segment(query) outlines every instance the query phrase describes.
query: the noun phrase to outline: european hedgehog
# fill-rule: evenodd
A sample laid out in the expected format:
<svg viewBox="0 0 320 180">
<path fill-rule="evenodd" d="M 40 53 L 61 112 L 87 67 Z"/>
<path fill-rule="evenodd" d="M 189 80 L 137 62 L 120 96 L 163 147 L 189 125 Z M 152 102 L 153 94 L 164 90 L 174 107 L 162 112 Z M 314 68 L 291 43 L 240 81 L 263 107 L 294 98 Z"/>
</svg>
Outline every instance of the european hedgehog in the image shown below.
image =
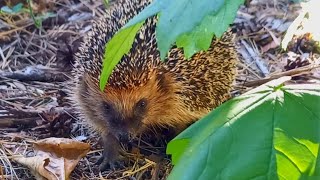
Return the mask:
<svg viewBox="0 0 320 180">
<path fill-rule="evenodd" d="M 119 150 L 119 141 L 127 142 L 129 136 L 136 136 L 152 126 L 163 127 L 171 127 L 181 131 L 193 122 L 200 118 L 229 98 L 229 91 L 234 80 L 237 55 L 234 45 L 232 33 L 227 32 L 218 40 L 213 38 L 211 46 L 207 51 L 197 53 L 187 60 L 184 55 L 182 50 L 173 45 L 164 62 L 160 60 L 155 34 L 155 29 L 157 20 L 156 16 L 148 18 L 135 37 L 133 45 L 129 53 L 123 56 L 120 62 L 113 71 L 103 92 L 99 88 L 99 82 L 105 46 L 112 36 L 132 18 L 151 2 L 151 0 L 118 0 L 108 8 L 104 17 L 94 22 L 92 29 L 84 40 L 75 56 L 76 61 L 73 73 L 75 77 L 73 81 L 71 98 L 82 119 L 101 135 L 104 145 L 104 153 L 99 161 L 101 170 L 117 161 Z"/>
</svg>

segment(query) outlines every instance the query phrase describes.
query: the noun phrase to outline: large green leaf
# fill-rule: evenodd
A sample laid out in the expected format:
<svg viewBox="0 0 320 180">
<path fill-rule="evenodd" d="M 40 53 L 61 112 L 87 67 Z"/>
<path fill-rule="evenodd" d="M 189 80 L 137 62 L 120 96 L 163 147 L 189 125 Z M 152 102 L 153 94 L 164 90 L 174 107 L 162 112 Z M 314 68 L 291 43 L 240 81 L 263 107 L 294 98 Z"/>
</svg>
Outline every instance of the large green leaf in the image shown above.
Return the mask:
<svg viewBox="0 0 320 180">
<path fill-rule="evenodd" d="M 164 59 L 171 46 L 181 34 L 192 31 L 195 26 L 199 25 L 203 18 L 208 15 L 217 13 L 219 9 L 223 6 L 225 0 L 201 0 L 203 1 L 195 0 L 167 0 L 167 4 L 166 8 L 161 11 L 159 20 L 157 24 L 156 32 L 157 41 L 160 52 L 161 59 Z"/>
<path fill-rule="evenodd" d="M 198 0 L 155 0 L 146 8 L 139 14 L 130 21 L 129 20 L 128 26 L 129 26 L 147 18 L 159 12 L 160 13 L 160 17 L 157 24 L 156 32 L 158 46 L 160 53 L 161 59 L 164 59 L 172 44 L 176 41 L 177 37 L 184 33 L 192 31 L 195 26 L 199 25 L 203 18 L 209 14 L 214 14 L 218 12 L 219 8 L 223 6 L 225 0 L 203 0 L 199 2 Z"/>
<path fill-rule="evenodd" d="M 169 177 L 169 179 L 276 179 L 320 179 L 320 153 L 319 149 L 320 139 L 320 85 L 281 85 L 289 79 L 286 77 L 272 81 L 225 103 L 183 132 L 168 144 L 167 153 L 172 154 L 175 166 Z"/>
<path fill-rule="evenodd" d="M 100 79 L 100 89 L 103 91 L 106 84 L 114 68 L 122 58 L 123 56 L 129 52 L 132 46 L 132 44 L 137 33 L 141 26 L 142 26 L 143 22 L 141 22 L 137 24 L 128 28 L 121 29 L 118 33 L 116 33 L 112 39 L 106 44 L 104 57 L 103 66 Z"/>
<path fill-rule="evenodd" d="M 183 34 L 177 38 L 176 43 L 178 47 L 182 47 L 184 49 L 184 53 L 187 58 L 190 58 L 194 54 L 202 50 L 206 50 L 210 47 L 211 41 L 214 35 L 219 39 L 233 21 L 236 15 L 238 9 L 241 4 L 243 4 L 244 0 L 237 0 L 235 1 L 226 1 L 216 14 L 210 14 L 205 17 L 201 22 L 199 26 L 195 27 L 191 32 Z"/>
<path fill-rule="evenodd" d="M 179 38 L 181 39 L 179 45 L 185 49 L 189 57 L 193 54 L 201 50 L 206 50 L 210 44 L 214 32 L 219 37 L 228 27 L 228 26 L 233 20 L 237 11 L 238 6 L 243 3 L 244 0 L 204 0 L 200 1 L 196 0 L 155 0 L 140 13 L 131 20 L 128 23 L 125 27 L 129 27 L 155 14 L 159 13 L 159 19 L 156 30 L 156 35 L 161 58 L 163 60 L 172 44 Z M 186 36 L 188 37 L 179 37 L 182 35 Z M 198 42 L 193 42 L 194 38 Z"/>
<path fill-rule="evenodd" d="M 155 0 L 145 8 L 137 15 L 132 18 L 124 27 L 125 28 L 129 27 L 138 23 L 142 21 L 144 21 L 148 18 L 158 13 L 163 9 L 165 8 L 166 4 L 165 4 L 166 2 L 162 0 Z"/>
<path fill-rule="evenodd" d="M 177 40 L 177 45 L 184 49 L 186 57 L 191 57 L 193 54 L 202 50 L 207 50 L 210 45 L 214 33 L 218 38 L 228 27 L 228 26 L 233 20 L 237 11 L 238 6 L 243 3 L 244 0 L 204 0 L 200 1 L 196 0 L 155 0 L 126 24 L 121 31 L 116 34 L 116 37 L 113 37 L 107 46 L 110 46 L 112 40 L 113 46 L 120 47 L 124 42 L 127 47 L 132 45 L 133 41 L 123 41 L 128 35 L 125 29 L 130 28 L 150 17 L 157 14 L 159 18 L 156 29 L 156 36 L 161 58 L 163 61 L 172 44 Z M 109 67 L 115 67 L 114 62 L 119 62 L 119 57 L 124 55 L 127 49 L 116 50 L 117 57 L 113 59 L 113 56 L 106 56 L 104 61 L 113 64 L 110 66 L 104 66 L 102 72 L 103 75 L 100 80 L 100 87 L 102 90 L 112 71 Z M 113 38 L 122 39 L 120 41 Z M 104 69 L 109 68 L 108 71 Z"/>
</svg>

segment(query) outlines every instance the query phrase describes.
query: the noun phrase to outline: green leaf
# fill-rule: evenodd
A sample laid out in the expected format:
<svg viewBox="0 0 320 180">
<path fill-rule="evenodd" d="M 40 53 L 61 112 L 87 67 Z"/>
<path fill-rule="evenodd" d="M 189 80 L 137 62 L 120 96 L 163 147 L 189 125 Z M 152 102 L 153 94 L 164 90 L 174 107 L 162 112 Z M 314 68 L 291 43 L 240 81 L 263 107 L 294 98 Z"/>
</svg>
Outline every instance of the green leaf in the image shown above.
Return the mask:
<svg viewBox="0 0 320 180">
<path fill-rule="evenodd" d="M 104 6 L 107 7 L 108 7 L 109 3 L 109 0 L 103 0 Z"/>
<path fill-rule="evenodd" d="M 186 33 L 178 37 L 177 41 L 176 43 L 178 47 L 183 47 L 186 58 L 190 58 L 193 54 L 202 50 L 207 50 L 210 46 L 212 39 L 214 35 L 219 38 L 221 37 L 223 33 L 227 30 L 229 26 L 233 21 L 236 15 L 238 9 L 241 4 L 243 4 L 244 0 L 229 1 L 230 0 L 225 2 L 223 6 L 219 9 L 218 13 L 214 14 L 209 14 L 201 21 L 200 25 L 195 28 L 192 32 Z"/>
<path fill-rule="evenodd" d="M 1 11 L 7 13 L 12 14 L 13 12 L 13 11 L 10 7 L 6 6 L 2 6 L 4 7 L 1 7 Z"/>
<path fill-rule="evenodd" d="M 177 1 L 165 0 L 155 0 L 126 24 L 122 29 L 131 28 L 138 22 L 142 22 L 149 17 L 158 14 L 158 21 L 156 29 L 156 35 L 158 48 L 160 52 L 160 56 L 163 61 L 172 44 L 178 39 L 177 45 L 184 48 L 186 56 L 190 57 L 195 53 L 201 50 L 205 50 L 209 47 L 214 33 L 219 37 L 228 27 L 228 26 L 233 20 L 238 7 L 245 0 L 235 0 L 236 2 L 229 0 L 205 0 L 201 1 L 193 0 L 181 0 Z M 102 89 L 105 85 L 112 70 L 111 68 L 102 72 L 103 75 L 100 80 L 100 88 Z M 117 54 L 117 60 L 124 55 L 125 51 L 120 50 Z M 122 41 L 115 40 L 113 44 L 115 46 L 120 46 L 116 42 L 122 43 Z M 124 38 L 120 35 L 118 35 L 118 40 Z M 129 43 L 134 41 L 127 41 L 125 45 L 129 45 Z M 112 66 L 107 67 L 116 67 L 112 62 Z M 120 62 L 119 61 L 112 61 L 114 62 Z M 225 23 L 221 23 L 222 20 Z M 125 36 L 127 34 L 121 34 Z M 112 41 L 114 37 L 110 40 Z"/>
<path fill-rule="evenodd" d="M 29 11 L 30 15 L 32 18 L 36 27 L 39 28 L 43 27 L 42 26 L 42 21 L 40 21 L 40 20 L 36 18 L 31 5 L 32 0 L 27 0 L 28 6 Z"/>
<path fill-rule="evenodd" d="M 207 50 L 210 46 L 212 38 L 214 34 L 219 37 L 226 31 L 230 23 L 232 23 L 235 17 L 239 5 L 243 4 L 244 0 L 205 0 L 200 2 L 196 0 L 181 0 L 177 1 L 165 0 L 155 0 L 141 12 L 127 23 L 124 29 L 144 20 L 149 17 L 159 13 L 159 18 L 156 29 L 156 36 L 161 58 L 163 61 L 172 44 L 176 41 L 178 47 L 183 47 L 186 57 L 189 58 L 194 54 L 202 50 Z"/>
<path fill-rule="evenodd" d="M 40 22 L 38 23 L 43 23 L 41 22 L 48 18 L 52 17 L 56 17 L 56 14 L 51 12 L 46 12 L 45 14 L 41 15 L 35 17 L 36 20 Z"/>
<path fill-rule="evenodd" d="M 161 10 L 165 8 L 165 5 L 166 7 L 165 1 L 161 0 L 154 0 L 152 3 L 145 8 L 137 15 L 132 18 L 124 27 L 125 28 L 127 28 L 138 23 L 146 20 L 147 18 L 152 16 L 156 14 L 161 11 Z"/>
<path fill-rule="evenodd" d="M 19 3 L 17 4 L 11 8 L 7 6 L 5 6 L 1 7 L 0 11 L 6 13 L 10 14 L 14 14 L 20 12 L 22 10 L 23 4 L 21 3 Z"/>
<path fill-rule="evenodd" d="M 172 154 L 172 164 L 177 164 L 178 160 L 180 159 L 180 155 L 182 155 L 182 154 L 185 149 L 189 144 L 189 139 L 177 139 L 175 142 L 175 143 L 168 144 L 167 149 L 167 154 Z"/>
<path fill-rule="evenodd" d="M 280 179 L 320 179 L 320 85 L 281 85 L 289 79 L 285 77 L 280 79 L 272 81 L 225 103 L 183 132 L 168 144 L 168 149 L 177 146 L 180 140 L 189 141 L 188 145 L 182 147 L 178 151 L 172 153 L 173 158 L 180 156 L 175 165 L 168 179 Z"/>
<path fill-rule="evenodd" d="M 19 3 L 15 5 L 12 9 L 13 12 L 16 13 L 20 12 L 22 10 L 23 4 L 21 3 Z"/>
<path fill-rule="evenodd" d="M 156 31 L 157 42 L 160 53 L 161 59 L 164 59 L 171 46 L 181 34 L 183 34 L 192 31 L 195 26 L 199 25 L 203 18 L 209 14 L 213 14 L 218 12 L 219 8 L 223 6 L 225 0 L 203 0 L 199 2 L 198 0 L 180 0 L 178 1 L 166 0 L 167 7 L 160 12 L 160 17 L 157 24 Z"/>
<path fill-rule="evenodd" d="M 123 29 L 122 29 L 114 35 L 114 36 L 106 45 L 105 51 L 102 71 L 100 79 L 100 83 L 99 83 L 101 91 L 103 91 L 106 84 L 111 74 L 113 69 L 118 63 L 122 58 L 124 54 L 127 54 L 130 50 L 134 41 L 134 39 L 138 31 L 141 27 L 144 22 L 139 22 L 141 23 L 136 24 L 133 26 Z"/>
<path fill-rule="evenodd" d="M 156 33 L 157 40 L 158 46 L 160 53 L 161 59 L 164 59 L 171 46 L 176 40 L 179 36 L 185 33 L 191 32 L 207 15 L 211 14 L 215 15 L 224 4 L 226 0 L 204 0 L 199 2 L 198 0 L 181 0 L 177 1 L 167 0 L 155 0 L 140 13 L 131 20 L 125 27 L 128 27 L 149 17 L 158 13 L 159 13 L 159 19 L 157 24 Z M 230 0 L 229 0 L 229 4 L 232 4 Z M 236 0 L 239 1 L 244 1 L 242 0 Z"/>
</svg>

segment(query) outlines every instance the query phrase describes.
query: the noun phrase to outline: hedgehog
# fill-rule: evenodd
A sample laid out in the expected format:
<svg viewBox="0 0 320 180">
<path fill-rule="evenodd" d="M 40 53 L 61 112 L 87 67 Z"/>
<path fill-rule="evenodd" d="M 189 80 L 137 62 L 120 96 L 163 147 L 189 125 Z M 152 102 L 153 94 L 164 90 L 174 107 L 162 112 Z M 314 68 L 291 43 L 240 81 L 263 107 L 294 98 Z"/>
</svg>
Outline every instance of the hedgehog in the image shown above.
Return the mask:
<svg viewBox="0 0 320 180">
<path fill-rule="evenodd" d="M 153 127 L 171 127 L 178 133 L 185 129 L 189 125 L 198 120 L 225 101 L 230 98 L 230 92 L 235 76 L 237 57 L 233 34 L 229 30 L 219 39 L 213 38 L 210 48 L 206 51 L 202 51 L 195 54 L 190 58 L 186 59 L 182 49 L 174 45 L 170 49 L 164 61 L 161 61 L 156 38 L 156 31 L 157 15 L 146 19 L 140 30 L 136 34 L 131 50 L 125 54 L 113 70 L 103 91 L 99 87 L 99 81 L 102 67 L 102 63 L 106 44 L 119 29 L 148 5 L 153 0 L 118 0 L 110 5 L 102 17 L 94 21 L 90 32 L 84 37 L 83 41 L 75 55 L 75 63 L 72 73 L 74 77 L 72 81 L 70 98 L 81 119 L 90 127 L 100 134 L 103 144 L 104 151 L 98 162 L 101 172 L 118 161 L 121 142 L 126 143 L 130 141 L 130 137 L 135 137 Z"/>
</svg>

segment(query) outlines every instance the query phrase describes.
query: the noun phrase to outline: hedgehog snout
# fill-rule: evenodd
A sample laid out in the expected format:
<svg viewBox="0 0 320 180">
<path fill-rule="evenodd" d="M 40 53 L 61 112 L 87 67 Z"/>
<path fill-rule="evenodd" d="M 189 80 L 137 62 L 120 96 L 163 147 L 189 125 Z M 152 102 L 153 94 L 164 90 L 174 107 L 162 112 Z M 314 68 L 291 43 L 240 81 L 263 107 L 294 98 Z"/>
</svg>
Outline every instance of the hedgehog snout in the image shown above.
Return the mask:
<svg viewBox="0 0 320 180">
<path fill-rule="evenodd" d="M 110 133 L 113 134 L 114 137 L 119 141 L 125 143 L 129 141 L 129 134 L 130 134 L 128 130 L 129 129 L 124 126 L 119 126 L 117 127 L 110 127 Z"/>
<path fill-rule="evenodd" d="M 121 132 L 117 135 L 119 136 L 117 137 L 119 141 L 125 143 L 129 142 L 129 133 L 127 132 Z"/>
<path fill-rule="evenodd" d="M 135 137 L 136 136 L 138 131 L 140 131 L 141 125 L 141 124 L 137 122 L 138 120 L 134 118 L 126 117 L 117 118 L 113 117 L 114 118 L 109 119 L 109 129 L 110 133 L 114 135 L 118 140 L 119 141 L 125 143 L 130 141 L 131 137 Z"/>
</svg>

